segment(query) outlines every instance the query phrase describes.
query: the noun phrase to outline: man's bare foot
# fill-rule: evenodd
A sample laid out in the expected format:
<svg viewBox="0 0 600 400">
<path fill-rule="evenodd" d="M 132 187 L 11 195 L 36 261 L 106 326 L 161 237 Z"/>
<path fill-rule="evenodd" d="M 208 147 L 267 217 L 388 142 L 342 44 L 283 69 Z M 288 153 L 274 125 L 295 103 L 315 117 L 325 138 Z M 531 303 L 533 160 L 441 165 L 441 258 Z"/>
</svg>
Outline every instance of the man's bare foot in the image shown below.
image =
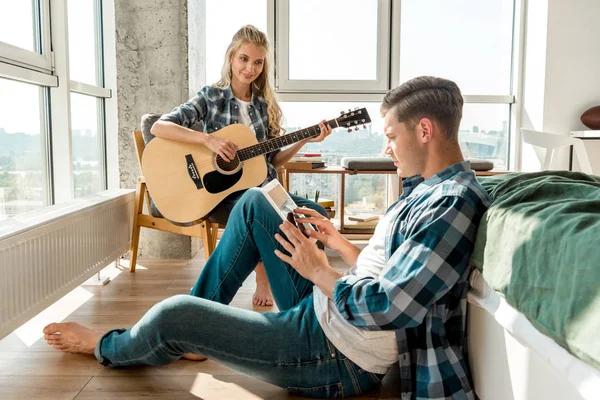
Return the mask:
<svg viewBox="0 0 600 400">
<path fill-rule="evenodd" d="M 273 306 L 273 298 L 268 281 L 261 281 L 257 280 L 257 286 L 254 294 L 252 300 L 253 304 L 260 306 Z"/>
<path fill-rule="evenodd" d="M 208 358 L 207 357 L 203 355 L 199 355 L 191 353 L 184 353 L 182 357 L 183 358 L 187 360 L 194 361 L 204 361 Z"/>
<path fill-rule="evenodd" d="M 104 333 L 99 331 L 94 331 L 77 323 L 69 322 L 65 323 L 52 323 L 48 325 L 43 329 L 44 337 L 48 344 L 61 351 L 73 353 L 94 354 L 94 350 L 98 341 Z"/>
</svg>

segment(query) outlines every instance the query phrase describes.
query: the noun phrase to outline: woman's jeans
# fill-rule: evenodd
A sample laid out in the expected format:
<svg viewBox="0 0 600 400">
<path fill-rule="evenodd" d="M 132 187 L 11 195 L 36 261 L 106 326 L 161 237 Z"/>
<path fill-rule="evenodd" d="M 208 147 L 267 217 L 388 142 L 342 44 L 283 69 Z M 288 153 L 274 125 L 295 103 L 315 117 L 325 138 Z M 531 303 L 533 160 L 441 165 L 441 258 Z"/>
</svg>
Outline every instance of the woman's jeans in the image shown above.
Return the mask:
<svg viewBox="0 0 600 400">
<path fill-rule="evenodd" d="M 380 383 L 381 376 L 363 370 L 338 351 L 324 335 L 314 312 L 312 293 L 313 283 L 303 278 L 290 266 L 279 259 L 274 253 L 274 249 L 284 250 L 274 238 L 282 221 L 259 189 L 250 189 L 242 196 L 233 209 L 221 240 L 206 264 L 190 295 L 178 295 L 165 300 L 152 307 L 133 328 L 108 331 L 98 342 L 94 355 L 102 364 L 115 367 L 134 365 L 165 365 L 178 359 L 185 353 L 202 354 L 239 372 L 307 396 L 334 398 L 362 394 Z M 263 260 L 274 297 L 280 312 L 263 314 L 227 306 L 256 265 L 259 259 Z"/>
</svg>

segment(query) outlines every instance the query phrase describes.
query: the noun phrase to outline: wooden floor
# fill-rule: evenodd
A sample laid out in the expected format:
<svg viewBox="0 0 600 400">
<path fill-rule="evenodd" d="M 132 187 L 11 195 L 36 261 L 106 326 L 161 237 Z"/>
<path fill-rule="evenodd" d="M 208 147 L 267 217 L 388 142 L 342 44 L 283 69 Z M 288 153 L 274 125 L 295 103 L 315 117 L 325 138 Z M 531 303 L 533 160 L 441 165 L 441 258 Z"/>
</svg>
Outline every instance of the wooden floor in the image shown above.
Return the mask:
<svg viewBox="0 0 600 400">
<path fill-rule="evenodd" d="M 197 362 L 182 360 L 163 367 L 139 367 L 123 369 L 113 369 L 101 366 L 92 356 L 66 354 L 55 350 L 47 345 L 41 337 L 33 343 L 35 337 L 26 343 L 14 332 L 0 341 L 0 399 L 61 399 L 117 399 L 122 400 L 145 399 L 283 399 L 300 398 L 272 385 L 241 375 L 213 361 Z M 131 275 L 126 268 L 106 286 L 84 286 L 78 290 L 89 298 L 63 320 L 81 323 L 94 329 L 106 330 L 114 328 L 131 326 L 154 304 L 167 297 L 177 294 L 188 293 L 198 276 L 204 263 L 202 258 L 190 260 L 139 260 L 137 272 Z M 388 399 L 399 398 L 397 369 L 393 369 L 386 377 L 381 388 L 357 399 Z M 277 310 L 273 307 L 253 307 L 251 300 L 254 289 L 254 274 L 252 274 L 235 297 L 231 306 L 263 312 Z M 341 259 L 330 258 L 334 265 L 341 266 Z M 32 334 L 37 335 L 37 327 Z"/>
</svg>

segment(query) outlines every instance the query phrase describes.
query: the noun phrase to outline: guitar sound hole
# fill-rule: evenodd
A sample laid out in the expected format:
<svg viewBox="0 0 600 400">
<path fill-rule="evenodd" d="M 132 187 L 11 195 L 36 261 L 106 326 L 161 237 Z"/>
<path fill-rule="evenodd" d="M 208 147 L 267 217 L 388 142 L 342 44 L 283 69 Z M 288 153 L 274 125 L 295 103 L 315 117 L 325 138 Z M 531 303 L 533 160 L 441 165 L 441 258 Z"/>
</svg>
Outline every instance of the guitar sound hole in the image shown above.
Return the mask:
<svg viewBox="0 0 600 400">
<path fill-rule="evenodd" d="M 239 164 L 240 166 L 240 161 L 237 155 L 236 155 L 235 159 L 232 160 L 228 162 L 223 159 L 220 155 L 217 155 L 216 160 L 217 166 L 223 171 L 228 172 L 233 171 L 238 168 Z"/>
</svg>

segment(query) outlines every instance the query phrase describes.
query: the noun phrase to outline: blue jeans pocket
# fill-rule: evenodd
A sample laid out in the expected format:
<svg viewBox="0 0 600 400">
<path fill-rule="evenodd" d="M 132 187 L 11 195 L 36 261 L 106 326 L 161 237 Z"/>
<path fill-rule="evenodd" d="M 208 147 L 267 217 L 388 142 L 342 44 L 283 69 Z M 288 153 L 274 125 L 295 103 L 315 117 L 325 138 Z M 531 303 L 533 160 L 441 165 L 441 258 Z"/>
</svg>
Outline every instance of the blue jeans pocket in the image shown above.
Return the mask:
<svg viewBox="0 0 600 400">
<path fill-rule="evenodd" d="M 296 387 L 286 387 L 285 389 L 295 394 L 308 397 L 325 398 L 332 398 L 332 399 L 344 397 L 343 386 L 341 382 L 337 382 L 339 383 L 334 383 L 320 386 L 304 388 Z"/>
</svg>

